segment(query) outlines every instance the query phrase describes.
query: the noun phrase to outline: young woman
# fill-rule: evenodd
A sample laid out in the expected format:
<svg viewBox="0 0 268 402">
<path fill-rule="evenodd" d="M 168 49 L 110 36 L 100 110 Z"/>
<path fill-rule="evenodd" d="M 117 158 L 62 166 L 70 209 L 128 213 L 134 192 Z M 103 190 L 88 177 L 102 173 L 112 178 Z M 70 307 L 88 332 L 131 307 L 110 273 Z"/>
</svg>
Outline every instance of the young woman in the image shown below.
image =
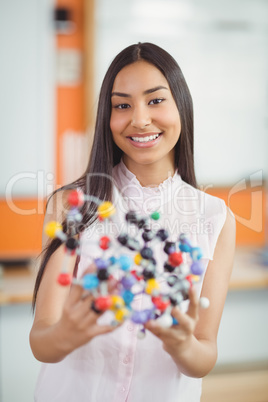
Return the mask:
<svg viewBox="0 0 268 402">
<path fill-rule="evenodd" d="M 232 267 L 235 243 L 235 223 L 232 214 L 227 210 L 223 201 L 199 191 L 196 187 L 193 158 L 193 112 L 191 96 L 181 71 L 175 60 L 164 50 L 150 43 L 141 43 L 128 47 L 118 54 L 107 71 L 100 93 L 93 147 L 88 167 L 84 176 L 71 185 L 103 200 L 112 200 L 118 210 L 113 222 L 118 235 L 122 227 L 126 210 L 131 209 L 143 214 L 158 210 L 161 214 L 161 222 L 175 241 L 181 232 L 187 233 L 193 244 L 199 245 L 203 251 L 203 263 L 206 269 L 202 280 L 189 294 L 189 301 L 185 301 L 182 308 L 174 307 L 171 314 L 179 323 L 168 328 L 163 328 L 153 319 L 146 324 L 147 334 L 144 340 L 137 340 L 137 327 L 128 321 L 117 328 L 113 327 L 108 312 L 100 316 L 91 309 L 92 297 L 85 294 L 81 286 L 59 287 L 56 279 L 62 265 L 64 249 L 59 240 L 52 240 L 46 247 L 36 283 L 34 297 L 35 317 L 30 336 L 31 348 L 36 358 L 43 363 L 36 390 L 35 401 L 143 402 L 150 400 L 156 402 L 199 401 L 201 394 L 201 379 L 214 367 L 217 357 L 217 334 L 226 296 Z M 96 205 L 92 203 L 82 208 L 83 219 L 80 236 L 82 247 L 79 265 L 76 269 L 76 257 L 72 257 L 70 269 L 80 279 L 89 266 L 89 257 L 97 257 L 99 251 L 93 240 L 98 238 L 98 224 L 95 217 Z M 52 197 L 53 211 L 46 216 L 46 221 L 54 219 L 64 221 L 65 201 L 69 190 L 65 188 Z M 163 251 L 155 250 L 157 258 L 157 269 L 162 272 L 165 258 Z M 205 295 L 210 301 L 210 307 L 205 310 L 199 310 L 198 298 Z M 137 296 L 134 301 L 134 308 L 139 309 L 146 307 L 145 297 Z"/>
</svg>

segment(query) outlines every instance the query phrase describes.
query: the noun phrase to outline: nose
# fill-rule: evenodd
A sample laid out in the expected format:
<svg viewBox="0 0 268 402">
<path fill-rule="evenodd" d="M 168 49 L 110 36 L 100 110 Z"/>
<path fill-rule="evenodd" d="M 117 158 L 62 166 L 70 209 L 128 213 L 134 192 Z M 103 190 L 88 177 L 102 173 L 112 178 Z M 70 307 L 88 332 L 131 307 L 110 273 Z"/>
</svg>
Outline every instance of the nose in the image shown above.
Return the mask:
<svg viewBox="0 0 268 402">
<path fill-rule="evenodd" d="M 133 110 L 131 122 L 131 126 L 135 128 L 142 129 L 151 124 L 151 118 L 149 112 L 146 107 L 142 106 L 138 106 L 133 109 Z"/>
</svg>

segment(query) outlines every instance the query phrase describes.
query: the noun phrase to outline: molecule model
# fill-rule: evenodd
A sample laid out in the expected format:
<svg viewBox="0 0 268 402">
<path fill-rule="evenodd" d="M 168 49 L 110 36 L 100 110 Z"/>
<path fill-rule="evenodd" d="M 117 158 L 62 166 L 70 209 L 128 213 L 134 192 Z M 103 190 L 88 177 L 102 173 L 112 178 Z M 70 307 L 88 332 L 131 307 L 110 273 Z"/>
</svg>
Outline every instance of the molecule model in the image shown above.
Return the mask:
<svg viewBox="0 0 268 402">
<path fill-rule="evenodd" d="M 60 285 L 67 286 L 73 283 L 79 284 L 88 292 L 93 295 L 92 309 L 100 314 L 108 310 L 113 312 L 114 318 L 112 324 L 117 325 L 128 319 L 141 326 L 139 337 L 143 337 L 145 333 L 144 324 L 151 319 L 156 319 L 159 325 L 167 328 L 178 324 L 171 314 L 173 307 L 180 306 L 188 297 L 189 289 L 201 279 L 204 269 L 202 262 L 202 251 L 198 246 L 193 246 L 187 236 L 183 233 L 178 236 L 177 241 L 169 241 L 169 232 L 163 228 L 155 229 L 153 223 L 160 220 L 160 214 L 157 210 L 149 216 L 143 216 L 135 211 L 128 211 L 125 215 L 126 230 L 121 232 L 116 236 L 112 236 L 107 233 L 99 237 L 98 242 L 100 257 L 93 259 L 90 263 L 90 272 L 85 274 L 82 278 L 76 279 L 68 271 L 68 257 L 75 254 L 79 255 L 81 247 L 76 228 L 82 220 L 81 209 L 85 202 L 94 202 L 97 206 L 97 219 L 103 224 L 108 221 L 112 221 L 116 213 L 115 205 L 108 201 L 102 201 L 95 197 L 86 195 L 78 190 L 70 191 L 68 199 L 70 208 L 66 217 L 68 233 L 64 232 L 61 224 L 54 221 L 48 223 L 45 228 L 46 234 L 52 238 L 58 238 L 65 246 L 65 257 L 58 281 Z M 136 296 L 141 294 L 149 300 L 149 308 L 138 310 L 133 307 Z M 165 257 L 164 265 L 160 267 L 155 251 L 160 248 Z M 209 308 L 209 299 L 202 297 L 199 304 L 203 308 Z M 128 228 L 133 227 L 135 234 L 129 234 Z"/>
</svg>

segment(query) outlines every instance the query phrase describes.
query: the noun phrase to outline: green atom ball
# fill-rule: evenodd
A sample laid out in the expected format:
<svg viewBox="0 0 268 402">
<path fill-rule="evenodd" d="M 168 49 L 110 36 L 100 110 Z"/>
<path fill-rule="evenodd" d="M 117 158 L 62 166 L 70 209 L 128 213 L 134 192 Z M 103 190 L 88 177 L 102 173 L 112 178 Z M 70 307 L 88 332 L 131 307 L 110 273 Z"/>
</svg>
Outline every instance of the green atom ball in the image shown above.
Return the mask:
<svg viewBox="0 0 268 402">
<path fill-rule="evenodd" d="M 156 211 L 152 213 L 150 217 L 154 220 L 158 220 L 160 217 L 160 213 Z"/>
</svg>

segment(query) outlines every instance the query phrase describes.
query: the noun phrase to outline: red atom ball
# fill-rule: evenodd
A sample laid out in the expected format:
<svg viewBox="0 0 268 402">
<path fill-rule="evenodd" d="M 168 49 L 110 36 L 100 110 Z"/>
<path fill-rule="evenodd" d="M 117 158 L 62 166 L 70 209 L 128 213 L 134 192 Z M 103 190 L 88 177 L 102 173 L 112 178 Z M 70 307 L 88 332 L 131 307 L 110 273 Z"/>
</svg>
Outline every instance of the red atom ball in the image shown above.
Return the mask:
<svg viewBox="0 0 268 402">
<path fill-rule="evenodd" d="M 108 236 L 105 236 L 101 237 L 99 241 L 99 245 L 101 249 L 106 250 L 109 248 L 110 244 L 110 238 Z"/>
<path fill-rule="evenodd" d="M 71 279 L 72 279 L 70 274 L 68 273 L 60 273 L 57 279 L 58 283 L 63 286 L 67 286 L 71 283 Z"/>
<path fill-rule="evenodd" d="M 191 275 L 189 275 L 184 278 L 189 282 L 191 287 L 193 286 L 193 277 L 192 279 Z"/>
<path fill-rule="evenodd" d="M 175 267 L 180 265 L 183 261 L 182 253 L 180 252 L 174 252 L 170 254 L 169 255 L 168 261 L 171 266 Z"/>
<path fill-rule="evenodd" d="M 104 311 L 108 309 L 112 306 L 112 301 L 110 296 L 101 296 L 97 298 L 94 303 L 96 308 L 99 310 Z"/>
<path fill-rule="evenodd" d="M 152 297 L 152 301 L 156 308 L 161 311 L 165 311 L 168 306 L 169 306 L 170 302 L 169 300 L 164 301 L 160 296 L 155 296 L 157 297 Z"/>
<path fill-rule="evenodd" d="M 82 192 L 81 191 L 73 190 L 75 191 L 71 191 L 68 197 L 68 201 L 69 205 L 73 206 L 74 207 L 81 207 L 84 203 L 84 196 Z"/>
</svg>

